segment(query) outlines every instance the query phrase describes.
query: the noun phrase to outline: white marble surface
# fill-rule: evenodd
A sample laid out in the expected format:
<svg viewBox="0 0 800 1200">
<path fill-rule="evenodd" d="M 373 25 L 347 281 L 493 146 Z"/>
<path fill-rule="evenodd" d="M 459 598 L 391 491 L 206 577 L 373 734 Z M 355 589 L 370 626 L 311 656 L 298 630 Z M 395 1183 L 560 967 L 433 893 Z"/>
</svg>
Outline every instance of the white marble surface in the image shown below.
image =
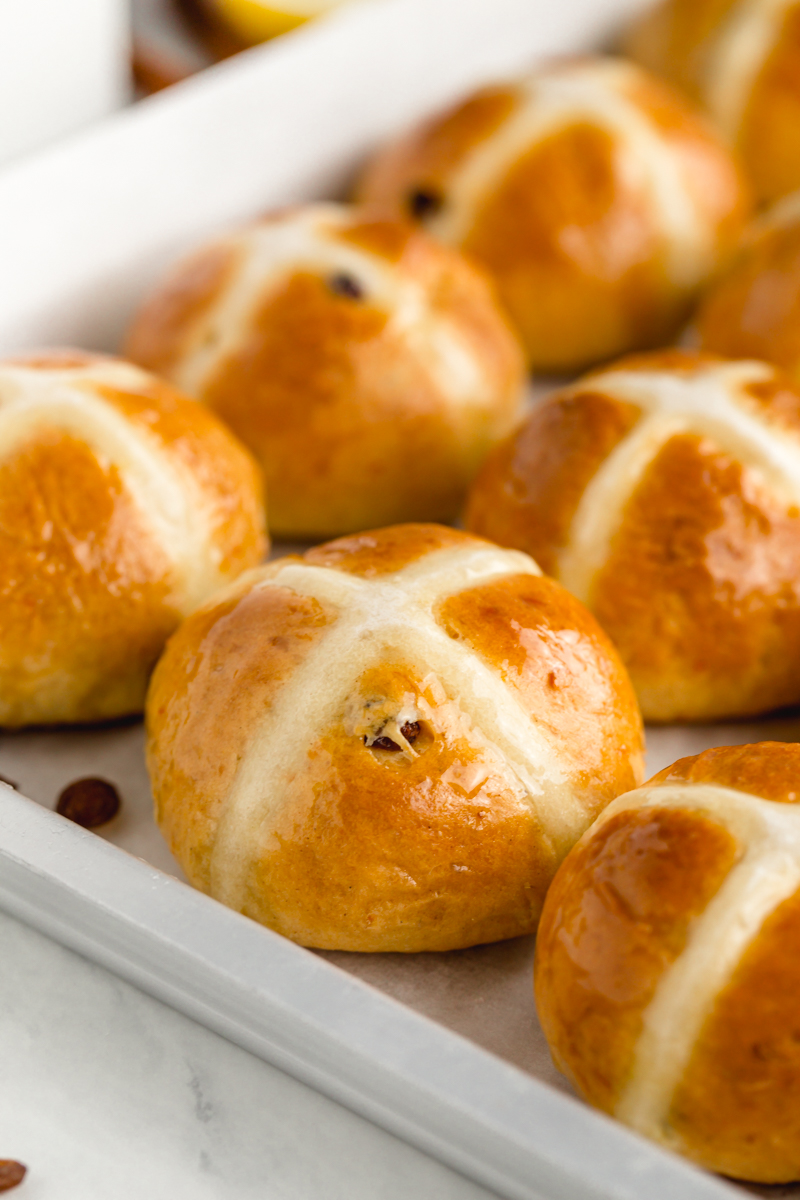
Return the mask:
<svg viewBox="0 0 800 1200">
<path fill-rule="evenodd" d="M 490 1194 L 348 1111 L 7 916 L 0 913 L 0 1154 L 25 1162 L 30 1173 L 14 1196 L 25 1200 L 297 1200 L 491 1200 Z"/>
</svg>

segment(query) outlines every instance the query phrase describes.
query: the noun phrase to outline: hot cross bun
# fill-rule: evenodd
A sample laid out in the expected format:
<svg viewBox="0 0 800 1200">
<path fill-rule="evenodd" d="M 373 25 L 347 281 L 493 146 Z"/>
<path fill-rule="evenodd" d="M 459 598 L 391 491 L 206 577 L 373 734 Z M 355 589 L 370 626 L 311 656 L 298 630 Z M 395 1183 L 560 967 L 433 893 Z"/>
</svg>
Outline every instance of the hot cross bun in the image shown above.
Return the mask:
<svg viewBox="0 0 800 1200">
<path fill-rule="evenodd" d="M 447 950 L 529 933 L 536 925 L 545 892 L 559 862 L 605 804 L 641 779 L 642 727 L 632 689 L 613 648 L 587 611 L 527 557 L 444 527 L 408 524 L 335 541 L 253 571 L 189 619 L 172 639 L 154 674 L 147 705 L 148 757 L 159 826 L 192 883 L 221 901 L 306 946 L 357 951 Z"/>
<path fill-rule="evenodd" d="M 609 806 L 562 864 L 545 903 L 537 940 L 535 982 L 538 1011 L 555 1062 L 587 1100 L 655 1140 L 712 1170 L 747 1180 L 774 1183 L 800 1179 L 800 745 L 765 743 L 716 749 L 683 760 Z"/>
<path fill-rule="evenodd" d="M 740 152 L 761 200 L 771 201 L 800 188 L 800 3 L 796 0 L 666 0 L 634 25 L 626 41 L 626 49 L 637 61 L 685 89 L 707 109 L 727 141 Z"/>
<path fill-rule="evenodd" d="M 266 472 L 272 530 L 283 537 L 316 539 L 403 520 L 452 520 L 488 448 L 513 425 L 523 396 L 524 372 L 521 352 L 488 284 L 478 270 L 407 223 L 376 219 L 344 206 L 314 205 L 283 212 L 218 240 L 181 265 L 145 305 L 129 333 L 126 353 L 214 409 L 254 452 Z"/>
<path fill-rule="evenodd" d="M 738 169 L 721 141 L 675 92 L 631 64 L 609 58 L 552 64 L 520 82 L 483 90 L 452 111 L 423 126 L 378 154 L 367 170 L 358 194 L 392 212 L 415 216 L 436 237 L 467 252 L 489 269 L 536 369 L 567 374 L 633 349 L 664 344 L 678 329 L 698 288 L 705 282 L 734 245 L 750 205 Z"/>
<path fill-rule="evenodd" d="M 121 361 L 68 352 L 0 362 L 0 726 L 104 720 L 141 711 L 149 674 L 173 628 L 215 590 L 261 560 L 265 547 L 262 487 L 255 463 L 215 417 L 137 367 Z"/>
<path fill-rule="evenodd" d="M 624 360 L 555 394 L 536 409 L 523 427 L 491 455 L 470 496 L 467 527 L 500 543 L 524 549 L 588 606 L 614 641 L 632 677 L 646 719 L 660 721 L 709 719 L 756 713 L 800 700 L 800 387 L 768 365 L 671 350 Z"/>
<path fill-rule="evenodd" d="M 766 360 L 784 369 L 800 383 L 800 197 L 799 193 L 780 202 L 753 226 L 733 262 L 706 294 L 696 315 L 696 329 L 702 348 L 735 357 L 754 357 Z"/>
</svg>

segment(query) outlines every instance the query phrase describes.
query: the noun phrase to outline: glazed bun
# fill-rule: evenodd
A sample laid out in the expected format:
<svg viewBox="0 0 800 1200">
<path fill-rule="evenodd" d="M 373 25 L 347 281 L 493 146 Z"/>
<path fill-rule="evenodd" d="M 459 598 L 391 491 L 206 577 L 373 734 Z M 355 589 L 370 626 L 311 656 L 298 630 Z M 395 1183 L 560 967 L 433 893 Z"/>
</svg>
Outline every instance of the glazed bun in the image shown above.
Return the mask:
<svg viewBox="0 0 800 1200">
<path fill-rule="evenodd" d="M 800 699 L 800 387 L 765 363 L 729 361 L 689 352 L 669 351 L 624 360 L 557 393 L 535 410 L 525 425 L 492 454 L 471 493 L 466 522 L 472 531 L 527 552 L 593 611 L 616 645 L 630 673 L 647 721 L 707 720 L 762 712 Z"/>
<path fill-rule="evenodd" d="M 705 296 L 695 319 L 700 344 L 706 349 L 735 357 L 758 357 L 783 368 L 800 384 L 800 198 L 799 194 L 781 202 L 753 226 L 736 259 Z"/>
<path fill-rule="evenodd" d="M 752 1181 L 774 1183 L 800 1179 L 800 745 L 767 743 L 717 749 L 683 760 L 609 806 L 561 866 L 546 900 L 537 939 L 535 985 L 539 1016 L 555 1062 L 587 1100 L 651 1138 L 714 1171 Z"/>
<path fill-rule="evenodd" d="M 0 362 L 0 726 L 97 721 L 141 712 L 149 673 L 167 638 L 181 620 L 215 590 L 261 560 L 265 547 L 261 478 L 250 456 L 212 415 L 140 369 L 122 361 L 69 353 Z"/>
<path fill-rule="evenodd" d="M 544 371 L 570 373 L 632 349 L 665 343 L 678 331 L 694 295 L 734 245 L 749 207 L 743 184 L 728 151 L 678 95 L 631 64 L 608 58 L 557 63 L 518 83 L 487 89 L 376 155 L 361 184 L 360 196 L 397 214 L 415 215 L 438 238 L 469 253 L 489 270 L 526 347 L 532 366 Z"/>
<path fill-rule="evenodd" d="M 556 866 L 601 808 L 641 778 L 642 728 L 633 692 L 613 648 L 585 609 L 525 556 L 436 525 L 404 525 L 342 539 L 255 570 L 188 620 L 173 637 L 154 674 L 147 705 L 148 759 L 159 827 L 192 883 L 224 903 L 307 946 L 357 951 L 439 951 L 517 936 L 533 931 Z"/>
<path fill-rule="evenodd" d="M 634 25 L 626 41 L 626 51 L 643 65 L 688 91 L 707 110 L 728 142 L 740 152 L 760 200 L 771 201 L 800 187 L 800 3 L 796 0 L 666 0 Z"/>
<path fill-rule="evenodd" d="M 513 425 L 523 396 L 524 372 L 521 353 L 487 283 L 473 266 L 404 222 L 377 220 L 344 206 L 316 205 L 283 212 L 214 242 L 179 267 L 145 305 L 128 334 L 128 356 L 163 375 L 217 412 L 253 451 L 266 472 L 272 530 L 283 537 L 314 539 L 404 520 L 450 520 L 456 516 L 468 486 L 490 446 Z"/>
</svg>

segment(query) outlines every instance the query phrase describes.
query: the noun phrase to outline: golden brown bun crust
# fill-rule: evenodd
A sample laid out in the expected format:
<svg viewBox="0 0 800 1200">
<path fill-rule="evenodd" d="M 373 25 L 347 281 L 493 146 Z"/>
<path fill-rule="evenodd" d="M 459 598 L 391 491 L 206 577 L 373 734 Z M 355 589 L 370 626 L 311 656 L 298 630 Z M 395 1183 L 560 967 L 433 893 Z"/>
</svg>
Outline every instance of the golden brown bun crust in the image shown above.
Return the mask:
<svg viewBox="0 0 800 1200">
<path fill-rule="evenodd" d="M 427 189 L 433 196 L 445 195 L 451 177 L 466 156 L 486 139 L 490 138 L 520 104 L 520 91 L 512 86 L 495 86 L 482 89 L 442 114 L 426 121 L 397 140 L 382 148 L 368 165 L 358 185 L 359 198 L 391 209 L 400 219 L 413 216 L 412 193 L 415 188 Z"/>
<path fill-rule="evenodd" d="M 796 592 L 796 564 L 800 550 L 800 520 L 796 511 L 788 513 L 748 479 L 745 469 L 729 456 L 705 447 L 700 438 L 675 436 L 658 455 L 627 507 L 610 556 L 596 580 L 592 607 L 601 623 L 612 635 L 625 661 L 634 665 L 644 704 L 652 693 L 654 709 L 659 692 L 677 690 L 687 674 L 702 674 L 695 700 L 700 716 L 715 715 L 721 705 L 740 713 L 765 711 L 800 699 L 796 665 L 800 660 L 800 606 Z M 749 598 L 745 607 L 737 599 L 742 593 Z"/>
<path fill-rule="evenodd" d="M 313 228 L 313 208 L 280 214 L 196 256 L 175 272 L 144 306 L 127 336 L 128 356 L 185 387 L 217 413 L 252 450 L 266 471 L 272 529 L 281 536 L 312 539 L 402 520 L 449 520 L 455 517 L 468 485 L 490 446 L 509 429 L 517 414 L 523 387 L 523 357 L 488 284 L 475 267 L 404 222 L 377 220 L 354 211 L 336 225 L 327 226 L 324 211 Z M 235 328 L 198 376 L 192 366 L 205 351 L 202 337 L 214 338 L 232 296 L 238 295 L 247 266 L 259 257 L 259 239 L 274 236 L 278 263 L 280 234 L 304 229 L 308 254 L 295 264 L 262 268 L 263 284 L 254 287 L 246 310 L 234 319 Z M 336 290 L 337 270 L 329 262 L 338 256 L 346 266 L 337 272 L 363 289 L 360 297 Z M 373 296 L 371 275 L 384 280 Z"/>
<path fill-rule="evenodd" d="M 505 166 L 484 166 L 484 188 L 476 200 L 461 197 L 459 176 L 524 114 L 530 102 L 522 86 L 482 90 L 455 109 L 379 152 L 360 183 L 359 198 L 396 216 L 413 215 L 415 207 L 432 232 L 459 246 L 491 272 L 505 305 L 524 341 L 532 367 L 554 373 L 570 373 L 632 349 L 667 342 L 685 317 L 697 283 L 677 285 L 665 261 L 676 251 L 648 192 L 631 186 L 625 156 L 641 158 L 641 149 L 627 143 L 627 133 L 598 119 L 590 103 L 576 104 L 570 119 L 543 135 L 532 118 L 529 142 Z M 657 156 L 680 164 L 678 187 L 684 191 L 708 249 L 710 268 L 729 255 L 750 207 L 745 186 L 728 152 L 683 100 L 656 80 L 632 69 L 620 85 L 604 77 L 610 65 L 597 62 L 599 108 L 612 96 L 650 130 Z M 545 87 L 549 78 L 593 69 L 590 61 L 557 66 L 540 74 Z M 426 208 L 418 209 L 420 196 L 428 198 Z"/>
<path fill-rule="evenodd" d="M 476 534 L 528 552 L 550 575 L 557 575 L 558 553 L 568 541 L 571 524 L 582 494 L 598 468 L 639 419 L 639 409 L 587 388 L 539 405 L 521 427 L 498 446 L 488 458 L 469 495 L 466 512 L 466 526 Z"/>
<path fill-rule="evenodd" d="M 574 756 L 574 747 L 580 747 L 574 785 L 582 792 L 583 803 L 594 817 L 623 786 L 631 771 L 625 754 L 620 755 L 620 735 L 629 751 L 636 746 L 639 717 L 625 671 L 587 609 L 548 577 L 517 576 L 472 588 L 446 599 L 437 610 L 438 620 L 450 638 L 466 643 L 491 669 L 498 673 L 526 711 L 532 712 L 565 759 Z M 617 714 L 612 737 L 598 737 L 593 731 L 596 722 L 609 718 L 613 706 Z M 583 652 L 573 653 L 573 645 L 592 647 L 587 672 L 582 669 Z M 570 630 L 568 638 L 561 640 L 557 631 Z"/>
<path fill-rule="evenodd" d="M 626 50 L 634 59 L 689 92 L 699 102 L 708 106 L 727 131 L 742 157 L 760 200 L 770 201 L 800 188 L 800 4 L 791 4 L 778 16 L 773 28 L 768 30 L 763 55 L 749 84 L 743 77 L 747 67 L 735 58 L 726 58 L 726 39 L 736 15 L 734 0 L 665 0 L 632 27 L 626 41 Z M 736 96 L 741 88 L 745 90 L 735 113 L 719 108 L 721 101 L 714 97 Z M 738 6 L 744 13 L 762 12 L 769 20 L 769 5 L 757 2 Z M 764 38 L 762 29 L 753 35 Z"/>
<path fill-rule="evenodd" d="M 709 434 L 677 431 L 654 449 L 647 465 L 626 494 L 605 555 L 582 596 L 616 645 L 631 674 L 646 720 L 704 719 L 761 712 L 800 700 L 800 603 L 796 565 L 800 551 L 800 514 L 756 472 Z M 471 492 L 466 513 L 466 526 L 476 533 L 527 552 L 564 583 L 562 565 L 571 546 L 580 502 L 597 474 L 628 437 L 635 436 L 641 418 L 637 406 L 616 397 L 610 378 L 605 392 L 602 371 L 540 405 L 522 427 L 491 454 Z M 741 411 L 767 421 L 776 442 L 800 437 L 800 389 L 785 376 L 765 371 L 742 388 Z M 724 369 L 722 359 L 675 351 L 625 359 L 608 371 L 656 373 L 676 380 L 698 371 Z"/>
<path fill-rule="evenodd" d="M 694 783 L 710 783 L 756 794 L 776 803 L 796 803 L 800 798 L 800 778 L 798 774 L 798 747 L 793 743 L 766 742 L 750 745 L 717 747 L 679 760 L 653 777 L 648 784 L 681 782 Z"/>
<path fill-rule="evenodd" d="M 416 526 L 402 525 L 343 537 L 310 549 L 303 556 L 309 564 L 328 567 L 367 579 L 372 579 L 398 571 L 430 553 L 449 548 L 456 548 L 464 543 L 464 534 L 458 530 L 434 524 L 421 524 Z"/>
<path fill-rule="evenodd" d="M 765 743 L 753 746 L 719 748 L 679 762 L 615 805 L 584 837 L 560 867 L 546 901 L 537 939 L 536 991 L 539 1014 L 557 1064 L 589 1101 L 714 1171 L 767 1184 L 800 1179 L 800 1053 L 797 1023 L 797 990 L 800 985 L 800 907 L 794 830 L 800 826 L 800 744 Z M 747 910 L 758 901 L 754 887 L 744 882 L 760 871 L 770 892 L 759 921 Z M 667 1039 L 676 1068 L 664 1077 L 663 1062 L 647 1040 L 646 1031 Z M 696 998 L 677 1018 L 668 1005 L 681 1003 L 671 977 L 688 967 L 682 988 Z M 704 954 L 689 966 L 692 943 L 704 938 Z M 791 860 L 794 873 L 779 883 Z M 736 803 L 747 816 L 737 822 Z"/>
<path fill-rule="evenodd" d="M 26 409 L 15 393 L 40 397 L 20 440 L 10 426 L 11 443 L 0 428 L 0 726 L 107 719 L 141 711 L 150 669 L 205 578 L 216 587 L 260 560 L 264 549 L 262 490 L 255 464 L 218 421 L 167 386 L 114 360 L 67 351 L 0 362 L 0 377 L 10 373 L 9 386 L 24 420 Z M 195 550 L 202 562 L 180 564 L 158 530 L 165 513 L 159 486 L 166 475 L 168 489 L 177 484 L 204 513 L 205 533 Z M 123 441 L 139 448 L 135 464 L 102 442 L 107 423 L 118 428 Z M 146 489 L 130 490 L 143 458 L 152 474 Z M 66 411 L 60 393 L 68 387 L 71 404 Z"/>
<path fill-rule="evenodd" d="M 545 891 L 562 856 L 603 805 L 640 779 L 641 723 L 629 683 L 613 650 L 589 614 L 554 582 L 534 573 L 533 564 L 452 529 L 414 524 L 364 533 L 261 568 L 185 623 L 170 641 L 153 677 L 147 705 L 148 757 L 159 825 L 192 883 L 298 942 L 322 948 L 367 951 L 445 950 L 523 934 L 535 928 Z M 385 748 L 374 740 L 413 718 L 420 726 L 410 754 Z M 480 698 L 486 688 L 520 732 L 512 752 Z M 407 607 L 419 582 L 433 589 L 423 611 Z M 532 770 L 542 797 L 526 797 L 519 783 Z M 424 583 L 432 571 L 443 571 L 442 582 Z M 354 599 L 341 608 L 338 588 Z M 363 619 L 354 610 L 363 603 L 371 606 Z M 473 693 L 472 675 L 483 681 Z"/>
<path fill-rule="evenodd" d="M 726 831 L 704 817 L 674 809 L 644 810 L 611 817 L 594 836 L 587 834 L 558 871 L 548 896 L 538 933 L 535 970 L 537 1010 L 555 1062 L 588 1101 L 612 1114 L 631 1071 L 636 1047 L 642 1031 L 642 1016 L 664 971 L 684 950 L 692 919 L 703 911 L 736 860 L 736 842 Z"/>
<path fill-rule="evenodd" d="M 739 139 L 739 147 L 750 176 L 754 181 L 759 198 L 768 202 L 794 192 L 800 187 L 800 4 L 795 3 L 785 14 L 776 42 L 756 81 L 744 114 Z"/>
<path fill-rule="evenodd" d="M 708 68 L 708 55 L 718 30 L 730 13 L 737 0 L 667 0 L 667 2 L 654 5 L 628 29 L 624 42 L 625 51 L 637 62 L 691 94 L 698 102 L 702 101 L 702 81 Z"/>
<path fill-rule="evenodd" d="M 43 435 L 0 465 L 0 532 L 4 579 L 0 587 L 0 623 L 3 645 L 2 664 L 3 720 L 7 726 L 47 720 L 51 708 L 57 721 L 88 720 L 135 711 L 144 694 L 149 671 L 180 616 L 169 603 L 169 562 L 148 537 L 140 516 L 124 491 L 115 469 L 103 469 L 85 445 L 62 434 Z M 24 668 L 29 660 L 45 664 L 42 672 Z"/>
<path fill-rule="evenodd" d="M 210 891 L 210 861 L 220 813 L 257 717 L 272 706 L 283 684 L 304 661 L 336 614 L 326 605 L 283 588 L 251 590 L 245 586 L 231 597 L 209 606 L 190 617 L 172 638 L 154 674 L 146 709 L 151 741 L 148 759 L 159 827 L 193 883 L 204 891 Z M 181 670 L 191 647 L 198 652 L 191 671 Z"/>
<path fill-rule="evenodd" d="M 696 1046 L 681 1087 L 676 1093 L 669 1122 L 695 1160 L 732 1177 L 777 1182 L 800 1179 L 800 1120 L 796 1099 L 800 1091 L 800 1049 L 798 1045 L 797 995 L 800 982 L 800 892 L 796 892 L 771 915 L 742 959 L 726 988 L 720 995 Z"/>
<path fill-rule="evenodd" d="M 770 225 L 747 241 L 734 262 L 705 296 L 696 316 L 696 324 L 702 346 L 708 350 L 734 357 L 751 357 L 766 360 L 784 369 L 800 383 L 800 210 L 794 219 Z"/>
<path fill-rule="evenodd" d="M 179 273 L 174 273 L 166 285 L 153 293 L 140 311 L 127 335 L 124 350 L 126 357 L 167 379 L 175 364 L 187 350 L 189 338 L 196 324 L 211 311 L 231 281 L 242 257 L 241 251 L 234 245 L 219 243 L 202 248 L 184 262 Z"/>
</svg>

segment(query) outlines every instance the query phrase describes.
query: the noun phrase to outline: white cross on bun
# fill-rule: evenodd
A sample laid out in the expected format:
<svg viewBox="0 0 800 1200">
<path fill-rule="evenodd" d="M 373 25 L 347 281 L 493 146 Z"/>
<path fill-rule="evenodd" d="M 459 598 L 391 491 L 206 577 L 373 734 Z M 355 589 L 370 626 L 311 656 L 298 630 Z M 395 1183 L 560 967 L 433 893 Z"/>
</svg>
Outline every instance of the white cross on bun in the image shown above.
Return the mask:
<svg viewBox="0 0 800 1200">
<path fill-rule="evenodd" d="M 563 863 L 547 896 L 537 939 L 535 981 L 538 1013 L 555 1062 L 587 1100 L 645 1135 L 714 1171 L 768 1184 L 800 1179 L 800 744 L 766 743 L 715 749 L 680 761 L 608 807 Z"/>
<path fill-rule="evenodd" d="M 165 377 L 215 411 L 253 451 L 266 472 L 272 532 L 287 538 L 312 540 L 404 520 L 453 520 L 487 450 L 513 425 L 523 396 L 524 372 L 521 352 L 489 285 L 477 269 L 406 222 L 379 220 L 343 205 L 311 205 L 281 212 L 212 242 L 177 268 L 144 306 L 127 337 L 127 355 Z"/>
<path fill-rule="evenodd" d="M 306 946 L 356 951 L 445 951 L 532 932 L 557 865 L 604 805 L 642 778 L 642 726 L 632 689 L 613 648 L 588 612 L 527 556 L 437 525 L 404 525 L 342 539 L 252 571 L 187 621 L 172 639 L 153 676 L 147 704 L 148 758 L 159 826 L 191 882 L 219 900 Z"/>
<path fill-rule="evenodd" d="M 728 142 L 740 153 L 760 200 L 771 201 L 800 188 L 800 3 L 796 0 L 665 0 L 632 26 L 624 47 L 639 62 L 687 91 L 705 107 Z"/>
<path fill-rule="evenodd" d="M 692 298 L 733 248 L 750 205 L 737 165 L 719 138 L 676 92 L 632 64 L 610 58 L 557 62 L 518 82 L 485 89 L 381 151 L 367 169 L 358 196 L 394 214 L 414 215 L 436 237 L 467 252 L 488 269 L 525 344 L 532 367 L 555 373 L 571 373 L 628 351 L 668 343 L 688 313 Z"/>
<path fill-rule="evenodd" d="M 625 359 L 556 393 L 535 410 L 527 422 L 490 456 L 470 495 L 466 522 L 472 531 L 527 552 L 589 607 L 615 643 L 631 675 L 646 721 L 701 720 L 756 713 L 800 701 L 800 387 L 769 365 L 674 350 Z"/>
<path fill-rule="evenodd" d="M 0 363 L 0 726 L 93 721 L 141 712 L 150 672 L 170 632 L 212 592 L 261 560 L 266 547 L 262 487 L 256 464 L 216 418 L 153 377 L 123 361 L 68 351 Z"/>
</svg>

